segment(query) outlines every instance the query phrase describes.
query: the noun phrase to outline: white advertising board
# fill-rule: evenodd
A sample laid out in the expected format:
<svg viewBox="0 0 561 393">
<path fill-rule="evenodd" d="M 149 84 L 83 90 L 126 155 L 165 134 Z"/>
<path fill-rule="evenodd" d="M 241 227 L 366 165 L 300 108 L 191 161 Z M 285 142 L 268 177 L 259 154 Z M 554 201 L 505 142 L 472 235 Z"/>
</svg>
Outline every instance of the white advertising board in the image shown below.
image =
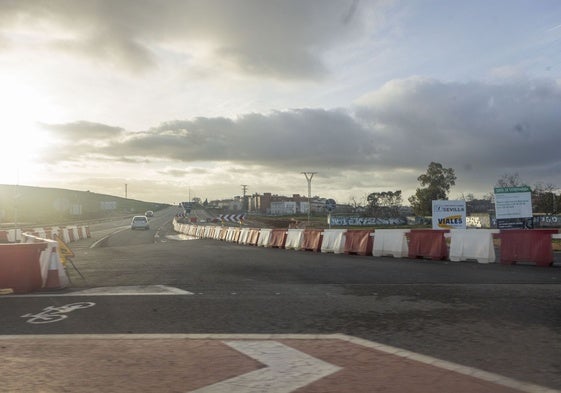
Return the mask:
<svg viewBox="0 0 561 393">
<path fill-rule="evenodd" d="M 530 187 L 499 187 L 494 189 L 495 193 L 495 202 L 496 218 L 499 219 L 527 218 L 531 218 L 533 215 L 532 209 L 531 192 Z"/>
<path fill-rule="evenodd" d="M 466 204 L 464 200 L 432 200 L 432 229 L 466 229 Z"/>
</svg>

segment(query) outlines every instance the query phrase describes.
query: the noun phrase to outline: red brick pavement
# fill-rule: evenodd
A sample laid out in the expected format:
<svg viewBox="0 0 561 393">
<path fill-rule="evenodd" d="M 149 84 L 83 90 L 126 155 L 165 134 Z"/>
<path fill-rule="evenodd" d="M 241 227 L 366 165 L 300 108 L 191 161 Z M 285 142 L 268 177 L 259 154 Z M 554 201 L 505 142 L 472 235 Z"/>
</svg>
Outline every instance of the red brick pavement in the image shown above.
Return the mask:
<svg viewBox="0 0 561 393">
<path fill-rule="evenodd" d="M 518 382 L 510 379 L 374 343 L 342 335 L 318 336 L 254 335 L 250 336 L 230 335 L 75 335 L 53 336 L 0 336 L 0 392 L 40 392 L 44 393 L 65 392 L 79 393 L 100 392 L 187 392 L 205 387 L 268 367 L 229 346 L 229 341 L 275 342 L 337 367 L 331 374 L 293 390 L 275 390 L 275 381 L 270 381 L 270 388 L 258 390 L 251 387 L 240 387 L 235 391 L 252 392 L 294 391 L 300 393 L 350 392 L 355 393 L 385 392 L 430 393 L 438 392 L 471 393 L 559 392 L 555 390 Z M 223 388 L 223 392 L 230 392 L 230 388 Z"/>
</svg>

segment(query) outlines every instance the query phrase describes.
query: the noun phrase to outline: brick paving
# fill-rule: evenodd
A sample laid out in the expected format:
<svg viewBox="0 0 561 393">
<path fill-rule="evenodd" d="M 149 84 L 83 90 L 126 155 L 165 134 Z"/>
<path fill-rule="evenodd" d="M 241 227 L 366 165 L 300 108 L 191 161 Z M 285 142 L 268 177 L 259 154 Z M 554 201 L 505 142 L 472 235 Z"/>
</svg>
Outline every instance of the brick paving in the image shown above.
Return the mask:
<svg viewBox="0 0 561 393">
<path fill-rule="evenodd" d="M 486 393 L 545 392 L 560 393 L 554 390 L 517 382 L 506 378 L 370 342 L 341 335 L 325 336 L 286 336 L 179 335 L 98 335 L 0 336 L 0 392 L 40 392 L 44 393 L 65 392 L 81 393 L 98 392 L 190 392 L 198 389 L 202 392 L 285 392 L 312 393 L 343 392 L 364 393 L 381 392 L 389 393 L 398 392 L 419 393 L 423 392 Z M 234 379 L 245 374 L 256 376 L 268 366 L 232 347 L 233 340 L 253 342 L 258 351 L 261 343 L 274 343 L 291 351 L 297 351 L 333 368 L 313 382 L 291 388 L 279 388 L 270 373 L 267 388 L 253 386 Z M 277 375 L 296 371 L 281 365 Z M 236 381 L 236 389 L 227 387 L 230 380 Z"/>
</svg>

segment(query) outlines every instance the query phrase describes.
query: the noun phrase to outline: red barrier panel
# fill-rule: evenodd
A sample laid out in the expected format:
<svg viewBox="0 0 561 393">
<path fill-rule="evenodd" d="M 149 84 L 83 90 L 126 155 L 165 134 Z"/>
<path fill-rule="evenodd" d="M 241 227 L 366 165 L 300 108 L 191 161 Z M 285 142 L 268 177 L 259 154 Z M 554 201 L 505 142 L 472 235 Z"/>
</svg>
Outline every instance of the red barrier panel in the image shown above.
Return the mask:
<svg viewBox="0 0 561 393">
<path fill-rule="evenodd" d="M 273 229 L 271 232 L 269 246 L 270 247 L 284 248 L 286 240 L 286 234 L 287 230 L 285 229 Z"/>
<path fill-rule="evenodd" d="M 239 228 L 235 228 L 232 240 L 232 242 L 237 243 L 239 243 L 239 241 L 241 234 L 241 228 L 237 227 Z"/>
<path fill-rule="evenodd" d="M 370 235 L 374 231 L 370 230 L 347 230 L 346 235 L 344 253 L 349 254 L 368 255 L 372 255 L 373 239 Z"/>
<path fill-rule="evenodd" d="M 409 234 L 409 247 L 408 258 L 429 258 L 435 260 L 448 259 L 448 249 L 444 235 L 446 233 L 450 230 L 424 229 L 413 229 Z"/>
<path fill-rule="evenodd" d="M 532 262 L 539 266 L 550 266 L 553 262 L 553 251 L 551 235 L 558 233 L 558 229 L 535 229 L 531 230 L 515 229 L 505 230 L 500 232 L 499 237 L 501 241 L 500 250 L 500 260 L 501 264 L 512 264 L 516 262 Z"/>
<path fill-rule="evenodd" d="M 0 231 L 0 243 L 9 243 L 8 235 L 8 231 Z"/>
<path fill-rule="evenodd" d="M 250 229 L 248 238 L 247 243 L 247 244 L 256 246 L 258 243 L 259 236 L 260 234 L 260 230 L 258 229 Z"/>
<path fill-rule="evenodd" d="M 41 243 L 21 244 L 6 244 L 0 245 L 0 288 L 12 288 L 15 293 L 24 293 L 33 291 L 41 288 L 43 284 L 40 268 L 40 258 L 41 252 L 47 248 L 47 243 Z"/>
<path fill-rule="evenodd" d="M 321 250 L 322 240 L 322 236 L 323 230 L 317 229 L 307 229 L 304 231 L 303 238 L 302 249 L 310 251 L 318 252 Z"/>
</svg>

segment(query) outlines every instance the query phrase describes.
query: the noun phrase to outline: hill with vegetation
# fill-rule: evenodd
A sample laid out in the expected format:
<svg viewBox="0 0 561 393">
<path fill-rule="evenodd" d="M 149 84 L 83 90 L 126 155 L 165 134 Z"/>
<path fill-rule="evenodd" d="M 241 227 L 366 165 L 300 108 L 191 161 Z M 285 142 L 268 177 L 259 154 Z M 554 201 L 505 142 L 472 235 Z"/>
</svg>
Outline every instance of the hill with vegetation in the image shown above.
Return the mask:
<svg viewBox="0 0 561 393">
<path fill-rule="evenodd" d="M 71 222 L 91 220 L 120 216 L 124 216 L 143 213 L 148 210 L 157 211 L 170 205 L 166 204 L 142 201 L 109 195 L 64 189 L 35 187 L 18 185 L 0 185 L 0 225 L 7 227 L 17 225 L 65 224 Z"/>
</svg>

